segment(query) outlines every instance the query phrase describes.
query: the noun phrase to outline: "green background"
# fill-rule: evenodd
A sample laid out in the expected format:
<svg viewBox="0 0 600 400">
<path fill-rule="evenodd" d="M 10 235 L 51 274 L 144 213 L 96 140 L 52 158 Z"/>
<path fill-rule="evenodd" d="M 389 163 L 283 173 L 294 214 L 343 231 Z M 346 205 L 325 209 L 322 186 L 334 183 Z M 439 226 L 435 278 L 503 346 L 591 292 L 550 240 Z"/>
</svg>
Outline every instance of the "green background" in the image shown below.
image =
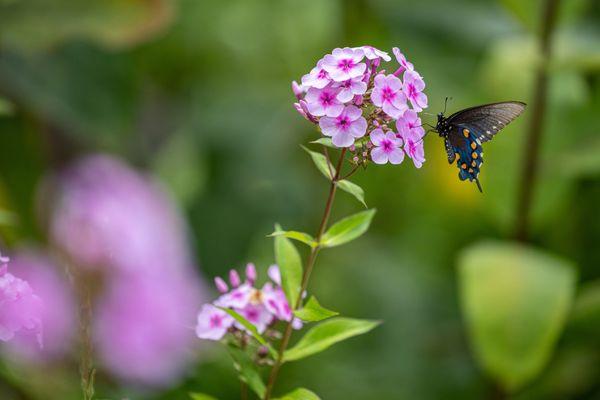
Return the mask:
<svg viewBox="0 0 600 400">
<path fill-rule="evenodd" d="M 34 213 L 34 200 L 38 181 L 47 173 L 81 154 L 101 151 L 121 156 L 138 168 L 156 175 L 173 194 L 189 223 L 200 270 L 207 280 L 254 260 L 262 274 L 273 260 L 272 240 L 265 237 L 277 221 L 287 228 L 315 233 L 327 192 L 327 184 L 298 145 L 319 138 L 315 128 L 294 111 L 290 83 L 309 71 L 320 57 L 337 47 L 368 44 L 387 50 L 398 45 L 425 79 L 431 114 L 442 110 L 445 97 L 450 96 L 449 111 L 477 104 L 505 100 L 531 101 L 535 69 L 540 59 L 536 49 L 542 1 L 423 0 L 419 1 L 365 0 L 319 0 L 137 1 L 0 0 L 0 200 L 3 247 L 46 240 Z M 486 146 L 482 196 L 473 185 L 458 180 L 456 166 L 448 166 L 441 140 L 432 134 L 425 139 L 426 164 L 417 171 L 408 159 L 400 166 L 371 166 L 351 179 L 365 188 L 367 205 L 379 209 L 369 232 L 352 244 L 322 252 L 310 284 L 321 303 L 349 317 L 382 319 L 384 323 L 373 332 L 335 346 L 332 350 L 283 367 L 277 394 L 303 385 L 326 399 L 477 399 L 498 396 L 491 371 L 479 367 L 462 310 L 457 257 L 463 249 L 483 239 L 508 240 L 514 232 L 516 202 L 530 111 L 526 113 Z M 568 306 L 557 344 L 541 371 L 513 395 L 520 399 L 591 399 L 600 397 L 600 356 L 594 342 L 600 331 L 600 212 L 600 6 L 592 0 L 564 0 L 559 8 L 553 59 L 547 65 L 550 75 L 548 99 L 530 227 L 532 246 L 570 261 L 578 273 L 574 311 Z M 188 391 L 207 392 L 221 399 L 239 399 L 239 385 L 224 349 L 207 344 L 182 384 L 164 391 L 135 391 L 101 375 L 97 387 L 98 398 L 186 399 Z M 39 399 L 78 398 L 76 367 L 67 361 L 62 367 L 46 371 L 26 370 L 27 384 L 42 388 Z M 351 196 L 339 192 L 332 217 L 336 220 L 362 208 Z M 0 377 L 0 399 L 18 399 L 5 377 Z M 503 302 L 501 297 L 488 308 L 492 315 Z M 434 117 L 422 115 L 424 122 L 434 123 Z"/>
</svg>

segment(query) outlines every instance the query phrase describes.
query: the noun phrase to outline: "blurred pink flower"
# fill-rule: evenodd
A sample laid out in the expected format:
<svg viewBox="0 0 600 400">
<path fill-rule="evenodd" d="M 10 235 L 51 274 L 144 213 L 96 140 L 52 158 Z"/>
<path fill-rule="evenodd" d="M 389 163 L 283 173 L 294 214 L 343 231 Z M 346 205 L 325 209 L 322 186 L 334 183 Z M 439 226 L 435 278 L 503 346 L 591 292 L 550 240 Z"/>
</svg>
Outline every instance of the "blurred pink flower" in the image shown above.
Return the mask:
<svg viewBox="0 0 600 400">
<path fill-rule="evenodd" d="M 413 108 L 417 113 L 421 111 L 428 106 L 428 100 L 426 95 L 421 92 L 425 89 L 425 84 L 421 76 L 417 72 L 413 71 L 406 71 L 404 74 L 403 90 L 406 96 L 411 103 Z"/>
<path fill-rule="evenodd" d="M 366 119 L 362 116 L 362 112 L 358 107 L 350 105 L 344 108 L 343 112 L 338 116 L 334 118 L 328 117 L 322 117 L 319 122 L 320 129 L 324 135 L 332 137 L 333 144 L 338 147 L 350 147 L 354 142 L 355 138 L 360 138 L 366 133 L 367 125 Z"/>
<path fill-rule="evenodd" d="M 357 48 L 353 49 L 347 47 L 342 49 L 338 48 L 334 49 L 332 53 L 327 55 L 323 58 L 322 68 L 329 73 L 330 78 L 337 82 L 341 82 L 350 79 L 360 77 L 362 76 L 366 69 L 366 64 L 361 62 L 365 55 L 362 48 Z"/>
<path fill-rule="evenodd" d="M 390 75 L 379 74 L 375 77 L 374 86 L 371 96 L 371 100 L 376 107 L 381 107 L 386 114 L 395 119 L 401 117 L 402 115 L 408 108 L 406 104 L 406 97 L 402 90 L 402 82 L 397 77 Z"/>
<path fill-rule="evenodd" d="M 233 325 L 234 319 L 227 313 L 211 304 L 204 304 L 201 309 L 197 317 L 196 334 L 200 339 L 216 340 L 220 340 L 227 332 L 229 328 Z"/>
<path fill-rule="evenodd" d="M 66 253 L 78 267 L 127 272 L 162 273 L 166 264 L 171 272 L 191 265 L 187 241 L 186 228 L 177 210 L 166 194 L 151 180 L 133 170 L 117 159 L 100 154 L 84 158 L 46 184 L 50 187 L 55 201 L 51 205 L 56 206 L 49 216 L 49 229 L 52 242 Z"/>
<path fill-rule="evenodd" d="M 97 350 L 100 359 L 107 368 L 122 379 L 152 385 L 166 385 L 171 383 L 184 372 L 190 360 L 194 334 L 195 314 L 201 302 L 198 295 L 201 291 L 199 283 L 193 276 L 177 277 L 165 273 L 162 277 L 150 277 L 138 276 L 113 282 L 100 299 L 95 309 L 96 319 L 94 329 Z"/>
<path fill-rule="evenodd" d="M 405 111 L 402 117 L 398 120 L 396 125 L 398 129 L 402 136 L 409 135 L 420 138 L 424 136 L 425 132 L 422 126 L 421 120 L 418 115 L 414 110 L 410 110 Z"/>
<path fill-rule="evenodd" d="M 385 133 L 380 129 L 376 129 L 370 133 L 370 141 L 375 145 L 371 152 L 371 159 L 377 164 L 385 164 L 389 162 L 392 164 L 400 164 L 404 158 L 404 153 L 401 148 L 402 144 L 402 139 L 398 138 L 393 132 L 389 131 Z"/>
<path fill-rule="evenodd" d="M 9 341 L 21 335 L 26 336 L 35 337 L 39 346 L 42 347 L 42 316 L 43 304 L 41 300 L 25 280 L 16 277 L 7 271 L 8 258 L 0 256 L 0 341 Z"/>
<path fill-rule="evenodd" d="M 343 111 L 344 105 L 336 98 L 341 89 L 339 89 L 328 87 L 321 89 L 309 88 L 305 97 L 305 101 L 307 102 L 307 108 L 310 114 L 317 117 L 321 116 L 336 117 Z"/>
<path fill-rule="evenodd" d="M 76 332 L 77 312 L 76 301 L 67 278 L 56 266 L 48 256 L 39 251 L 31 249 L 23 249 L 14 254 L 11 267 L 19 276 L 28 281 L 33 290 L 43 301 L 43 306 L 41 310 L 41 319 L 43 326 L 43 348 L 39 347 L 36 341 L 29 337 L 18 337 L 10 343 L 10 350 L 18 356 L 32 360 L 51 359 L 63 356 L 70 350 Z"/>
</svg>

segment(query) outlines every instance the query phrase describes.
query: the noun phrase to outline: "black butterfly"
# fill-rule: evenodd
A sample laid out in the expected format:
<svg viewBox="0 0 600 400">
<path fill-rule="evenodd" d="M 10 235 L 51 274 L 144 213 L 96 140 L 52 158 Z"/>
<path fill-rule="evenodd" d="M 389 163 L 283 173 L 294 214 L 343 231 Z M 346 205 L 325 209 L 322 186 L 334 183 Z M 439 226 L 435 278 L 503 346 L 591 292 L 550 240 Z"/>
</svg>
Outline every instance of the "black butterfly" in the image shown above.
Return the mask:
<svg viewBox="0 0 600 400">
<path fill-rule="evenodd" d="M 457 159 L 460 180 L 475 181 L 480 192 L 483 192 L 478 177 L 483 159 L 482 143 L 491 140 L 493 136 L 523 112 L 526 106 L 524 102 L 509 101 L 476 106 L 459 111 L 446 118 L 443 113 L 438 113 L 438 120 L 435 130 L 444 140 L 449 163 L 451 164 Z"/>
</svg>

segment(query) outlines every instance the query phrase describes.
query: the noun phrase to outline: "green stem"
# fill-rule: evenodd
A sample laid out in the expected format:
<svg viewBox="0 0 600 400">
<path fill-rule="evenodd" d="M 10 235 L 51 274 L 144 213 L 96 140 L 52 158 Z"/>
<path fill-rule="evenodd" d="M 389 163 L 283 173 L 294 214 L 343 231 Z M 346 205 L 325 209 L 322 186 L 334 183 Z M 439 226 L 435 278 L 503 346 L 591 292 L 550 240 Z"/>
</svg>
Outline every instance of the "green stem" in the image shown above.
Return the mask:
<svg viewBox="0 0 600 400">
<path fill-rule="evenodd" d="M 340 175 L 343 165 L 343 163 L 347 149 L 345 147 L 341 153 L 336 168 L 334 177 L 331 181 L 330 188 L 324 211 L 316 236 L 316 242 L 319 243 L 327 225 L 333 204 L 337 187 L 337 183 L 340 179 Z M 277 358 L 269 376 L 265 394 L 264 400 L 269 400 L 281 367 L 283 360 L 284 353 L 289 343 L 293 329 L 292 324 L 292 319 L 286 325 L 279 349 Z M 301 306 L 303 293 L 307 290 L 308 284 L 320 248 L 317 244 L 311 251 L 306 264 L 303 274 L 300 291 L 293 308 L 295 310 Z"/>
<path fill-rule="evenodd" d="M 529 237 L 529 223 L 534 190 L 537 178 L 539 159 L 539 152 L 546 109 L 548 78 L 547 66 L 551 60 L 552 36 L 555 25 L 557 12 L 560 0 L 546 0 L 543 10 L 542 21 L 542 28 L 539 42 L 542 57 L 536 73 L 534 93 L 532 101 L 532 115 L 529 126 L 527 138 L 519 193 L 518 198 L 515 226 L 515 238 L 520 241 L 527 241 Z"/>
</svg>

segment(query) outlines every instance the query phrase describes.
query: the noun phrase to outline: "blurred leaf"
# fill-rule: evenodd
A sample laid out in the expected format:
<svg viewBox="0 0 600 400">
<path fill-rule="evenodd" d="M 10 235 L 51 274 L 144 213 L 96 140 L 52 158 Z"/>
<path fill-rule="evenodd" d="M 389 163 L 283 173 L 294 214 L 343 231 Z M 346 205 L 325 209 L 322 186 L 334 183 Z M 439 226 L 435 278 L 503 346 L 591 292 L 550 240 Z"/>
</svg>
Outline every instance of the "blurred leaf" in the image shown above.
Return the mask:
<svg viewBox="0 0 600 400">
<path fill-rule="evenodd" d="M 12 103 L 8 100 L 4 98 L 0 97 L 0 116 L 10 116 L 14 114 L 14 107 Z"/>
<path fill-rule="evenodd" d="M 4 225 L 11 226 L 16 225 L 18 222 L 18 216 L 14 213 L 10 211 L 2 209 L 0 209 L 0 225 Z"/>
<path fill-rule="evenodd" d="M 364 199 L 364 193 L 363 189 L 359 186 L 347 180 L 342 180 L 337 183 L 339 188 L 355 197 L 357 200 L 363 204 L 366 209 L 367 206 Z"/>
<path fill-rule="evenodd" d="M 307 357 L 325 350 L 334 344 L 349 338 L 366 333 L 370 331 L 380 324 L 378 321 L 343 318 L 340 317 L 328 320 L 317 325 L 310 329 L 300 340 L 295 346 L 287 350 L 284 354 L 284 361 L 293 361 Z"/>
<path fill-rule="evenodd" d="M 328 163 L 326 158 L 323 154 L 309 150 L 307 147 L 301 146 L 311 157 L 314 163 L 318 169 L 328 180 L 332 180 L 333 176 L 330 173 L 334 171 L 334 167 L 330 163 L 328 168 Z M 329 171 L 331 166 L 331 172 Z"/>
<path fill-rule="evenodd" d="M 507 10 L 509 10 L 512 14 L 518 20 L 527 28 L 532 32 L 535 32 L 539 24 L 539 20 L 541 13 L 542 0 L 529 0 L 525 1 L 519 0 L 501 0 L 501 2 Z"/>
<path fill-rule="evenodd" d="M 261 399 L 264 396 L 266 388 L 259 372 L 256 368 L 256 365 L 246 352 L 236 347 L 228 346 L 228 349 L 235 362 L 235 365 L 240 375 L 240 379 L 246 383 Z"/>
<path fill-rule="evenodd" d="M 316 394 L 309 390 L 303 388 L 299 388 L 275 400 L 320 400 L 320 399 Z"/>
<path fill-rule="evenodd" d="M 536 377 L 547 363 L 565 322 L 574 294 L 576 273 L 572 264 L 543 252 L 521 245 L 509 243 L 482 243 L 473 246 L 464 251 L 459 260 L 459 277 L 462 306 L 473 347 L 481 366 L 507 390 L 514 391 Z"/>
<path fill-rule="evenodd" d="M 370 210 L 364 211 L 345 218 L 332 225 L 323 236 L 319 245 L 324 248 L 329 247 L 333 247 L 341 245 L 351 241 L 357 238 L 367 231 L 374 216 L 376 211 L 374 208 Z"/>
<path fill-rule="evenodd" d="M 579 331 L 583 329 L 596 334 L 600 331 L 600 280 L 589 282 L 582 286 L 575 300 L 571 316 L 570 326 L 576 326 Z"/>
<path fill-rule="evenodd" d="M 189 393 L 190 398 L 193 400 L 217 400 L 217 398 L 207 394 L 195 392 L 196 393 Z"/>
<path fill-rule="evenodd" d="M 223 307 L 218 307 L 227 313 L 248 330 L 255 339 L 261 344 L 267 347 L 272 355 L 276 355 L 275 351 L 270 345 L 262 336 L 254 325 L 237 312 L 231 309 Z"/>
<path fill-rule="evenodd" d="M 267 236 L 270 237 L 282 236 L 299 241 L 306 244 L 313 249 L 317 244 L 313 237 L 307 233 L 296 231 L 276 231 Z"/>
<path fill-rule="evenodd" d="M 294 314 L 297 317 L 306 322 L 316 322 L 332 317 L 339 315 L 339 313 L 334 311 L 329 310 L 321 306 L 315 297 L 311 296 L 303 308 L 295 311 Z"/>
<path fill-rule="evenodd" d="M 103 1 L 97 0 L 82 2 L 67 0 L 29 0 L 0 4 L 0 41 L 2 45 L 28 50 L 45 49 L 70 39 L 79 38 L 91 39 L 110 47 L 117 48 L 133 45 L 147 40 L 163 30 L 171 21 L 174 13 L 173 0 L 113 0 Z"/>
<path fill-rule="evenodd" d="M 570 149 L 563 149 L 562 153 L 558 156 L 559 159 L 550 164 L 557 172 L 570 177 L 578 177 L 576 178 L 598 176 L 600 173 L 600 138 L 595 137 L 588 140 L 579 141 L 576 146 Z"/>
<path fill-rule="evenodd" d="M 284 291 L 289 304 L 293 310 L 300 293 L 301 282 L 303 271 L 301 258 L 296 248 L 292 242 L 284 236 L 274 236 L 275 258 L 280 271 L 282 288 Z M 275 225 L 275 231 L 281 231 L 281 226 Z"/>
</svg>

